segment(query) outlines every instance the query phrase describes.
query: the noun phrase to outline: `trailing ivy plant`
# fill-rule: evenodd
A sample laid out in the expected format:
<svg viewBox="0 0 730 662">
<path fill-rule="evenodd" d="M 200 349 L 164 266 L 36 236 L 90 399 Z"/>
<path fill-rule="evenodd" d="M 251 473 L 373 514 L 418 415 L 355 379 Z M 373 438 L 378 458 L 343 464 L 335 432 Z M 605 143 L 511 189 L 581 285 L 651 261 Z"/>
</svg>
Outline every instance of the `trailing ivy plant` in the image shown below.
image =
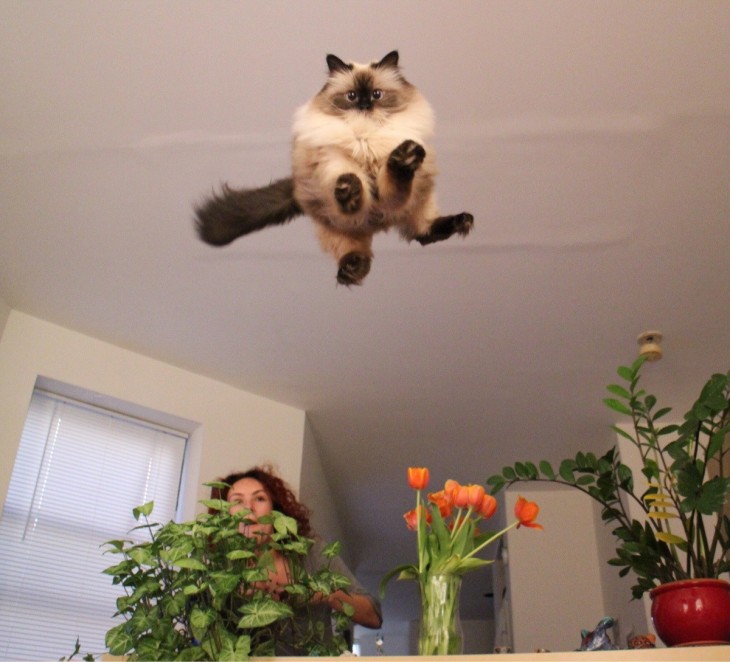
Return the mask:
<svg viewBox="0 0 730 662">
<path fill-rule="evenodd" d="M 350 627 L 351 619 L 347 613 L 334 612 L 334 632 L 316 620 L 300 617 L 308 612 L 313 602 L 349 585 L 347 577 L 324 568 L 312 574 L 305 572 L 302 562 L 314 541 L 297 534 L 297 524 L 294 519 L 276 511 L 257 521 L 272 524 L 274 532 L 268 540 L 251 539 L 239 533 L 239 526 L 251 513 L 245 509 L 230 515 L 228 502 L 213 499 L 200 502 L 214 514 L 201 514 L 194 521 L 163 524 L 149 522 L 153 501 L 133 509 L 135 520 L 144 522 L 132 530 L 147 529 L 150 541 L 138 543 L 128 540 L 112 540 L 106 543 L 106 553 L 121 555 L 121 561 L 103 571 L 126 592 L 116 600 L 117 614 L 125 620 L 106 632 L 106 646 L 113 655 L 127 655 L 130 660 L 235 660 L 274 655 L 276 641 L 283 638 L 309 655 L 339 655 L 347 649 L 343 634 Z M 285 556 L 291 571 L 291 581 L 279 598 L 260 588 L 273 564 L 273 551 Z M 332 543 L 325 548 L 324 556 L 331 559 L 339 553 L 339 543 Z"/>
<path fill-rule="evenodd" d="M 637 583 L 631 588 L 634 599 L 659 584 L 682 579 L 715 578 L 730 570 L 730 519 L 724 510 L 730 490 L 726 456 L 730 453 L 730 372 L 714 374 L 703 387 L 697 400 L 685 415 L 682 425 L 662 425 L 658 420 L 670 413 L 671 408 L 657 408 L 657 398 L 639 388 L 640 372 L 645 360 L 642 356 L 630 366 L 619 367 L 618 374 L 626 383 L 607 386 L 611 396 L 603 401 L 609 408 L 632 419 L 632 433 L 613 425 L 614 431 L 634 444 L 641 457 L 641 471 L 648 483 L 648 489 L 639 491 L 630 468 L 621 462 L 615 446 L 599 457 L 590 452 L 579 452 L 575 457 L 563 460 L 555 470 L 549 462 L 518 462 L 486 480 L 493 493 L 520 481 L 544 481 L 570 486 L 588 495 L 601 504 L 604 523 L 619 524 L 612 532 L 618 540 L 617 556 L 608 562 L 621 568 L 620 577 L 634 571 Z M 645 513 L 641 520 L 631 518 L 627 506 L 631 500 Z"/>
</svg>

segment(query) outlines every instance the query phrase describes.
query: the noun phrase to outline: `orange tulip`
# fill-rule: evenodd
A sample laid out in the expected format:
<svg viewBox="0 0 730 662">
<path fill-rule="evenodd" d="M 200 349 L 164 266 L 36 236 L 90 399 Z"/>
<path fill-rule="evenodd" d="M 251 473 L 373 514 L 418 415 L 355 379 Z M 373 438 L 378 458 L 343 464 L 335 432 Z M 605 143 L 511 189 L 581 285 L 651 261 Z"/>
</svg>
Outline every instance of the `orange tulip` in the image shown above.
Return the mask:
<svg viewBox="0 0 730 662">
<path fill-rule="evenodd" d="M 417 529 L 417 524 L 418 520 L 416 508 L 407 512 L 403 516 L 407 526 L 412 531 Z"/>
<path fill-rule="evenodd" d="M 428 468 L 420 467 L 408 467 L 408 482 L 410 487 L 417 490 L 421 490 L 427 487 L 429 480 L 429 472 Z"/>
<path fill-rule="evenodd" d="M 442 518 L 446 519 L 452 514 L 453 504 L 450 495 L 444 490 L 438 492 L 429 494 L 428 497 L 429 501 L 437 506 Z"/>
<path fill-rule="evenodd" d="M 406 512 L 403 516 L 406 522 L 407 528 L 413 531 L 418 530 L 418 525 L 419 515 L 421 511 L 421 506 Z M 426 522 L 430 523 L 431 519 L 431 515 L 430 511 L 426 509 Z"/>
<path fill-rule="evenodd" d="M 469 506 L 476 510 L 480 506 L 482 501 L 485 494 L 485 489 L 480 485 L 472 484 L 467 486 L 468 500 L 468 506 Z"/>
<path fill-rule="evenodd" d="M 467 508 L 469 501 L 469 490 L 468 486 L 457 485 L 459 487 L 455 487 L 451 492 L 454 505 L 458 508 Z"/>
<path fill-rule="evenodd" d="M 453 501 L 453 496 L 454 492 L 460 488 L 460 484 L 456 481 L 452 479 L 448 479 L 445 483 L 444 488 L 444 492 L 448 494 Z"/>
<path fill-rule="evenodd" d="M 534 502 L 527 501 L 524 497 L 519 496 L 515 505 L 514 513 L 519 522 L 518 527 L 523 526 L 530 528 L 534 528 L 543 529 L 542 525 L 539 524 L 534 521 L 539 513 L 539 506 Z"/>
<path fill-rule="evenodd" d="M 493 516 L 497 509 L 497 501 L 492 495 L 485 493 L 483 497 L 482 501 L 477 510 L 477 511 L 482 518 L 487 519 Z"/>
</svg>

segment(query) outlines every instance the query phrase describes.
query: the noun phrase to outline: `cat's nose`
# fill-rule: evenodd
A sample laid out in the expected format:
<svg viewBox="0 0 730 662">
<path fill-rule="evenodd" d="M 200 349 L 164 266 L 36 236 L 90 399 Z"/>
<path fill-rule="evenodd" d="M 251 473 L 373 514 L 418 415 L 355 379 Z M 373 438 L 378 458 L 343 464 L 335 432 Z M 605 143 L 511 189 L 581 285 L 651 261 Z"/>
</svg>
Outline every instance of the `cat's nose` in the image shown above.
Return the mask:
<svg viewBox="0 0 730 662">
<path fill-rule="evenodd" d="M 371 110 L 373 105 L 371 100 L 368 98 L 361 98 L 358 103 L 358 108 L 361 110 Z"/>
</svg>

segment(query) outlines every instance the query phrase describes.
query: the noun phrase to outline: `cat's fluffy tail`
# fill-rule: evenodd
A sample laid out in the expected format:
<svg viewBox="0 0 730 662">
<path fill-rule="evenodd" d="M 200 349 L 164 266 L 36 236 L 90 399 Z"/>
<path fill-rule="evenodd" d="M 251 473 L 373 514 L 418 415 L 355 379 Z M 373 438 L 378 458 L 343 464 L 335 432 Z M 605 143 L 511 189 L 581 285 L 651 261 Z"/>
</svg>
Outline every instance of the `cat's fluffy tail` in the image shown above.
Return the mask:
<svg viewBox="0 0 730 662">
<path fill-rule="evenodd" d="M 196 228 L 199 238 L 210 245 L 223 246 L 241 236 L 264 228 L 271 225 L 282 224 L 301 214 L 302 210 L 293 195 L 293 182 L 291 177 L 275 181 L 264 188 L 235 190 L 224 184 L 220 193 L 214 194 L 195 208 Z"/>
</svg>

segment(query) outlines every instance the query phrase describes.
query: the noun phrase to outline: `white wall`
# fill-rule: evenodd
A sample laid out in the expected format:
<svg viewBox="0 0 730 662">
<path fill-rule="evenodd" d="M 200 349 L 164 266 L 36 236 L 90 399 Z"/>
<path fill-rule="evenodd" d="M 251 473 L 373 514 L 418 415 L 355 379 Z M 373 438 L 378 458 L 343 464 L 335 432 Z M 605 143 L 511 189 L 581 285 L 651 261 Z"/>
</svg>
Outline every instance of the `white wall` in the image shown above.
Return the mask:
<svg viewBox="0 0 730 662">
<path fill-rule="evenodd" d="M 4 502 L 28 406 L 36 380 L 40 376 L 56 380 L 147 408 L 161 411 L 189 422 L 194 432 L 194 445 L 183 517 L 192 517 L 196 500 L 207 495 L 201 483 L 258 463 L 272 461 L 285 479 L 298 491 L 301 473 L 305 419 L 303 411 L 259 397 L 214 380 L 172 366 L 13 310 L 9 313 L 0 344 L 0 496 Z M 4 315 L 0 307 L 0 324 Z"/>
<path fill-rule="evenodd" d="M 633 600 L 631 593 L 631 586 L 636 582 L 632 572 L 624 577 L 619 577 L 620 568 L 608 564 L 608 560 L 616 557 L 617 539 L 611 532 L 618 526 L 614 521 L 606 525 L 601 518 L 601 505 L 591 499 L 593 505 L 595 518 L 600 572 L 606 613 L 617 619 L 619 624 L 614 629 L 619 645 L 626 646 L 628 636 L 632 634 L 642 634 L 654 632 L 645 600 Z M 663 645 L 657 637 L 657 646 Z"/>
<path fill-rule="evenodd" d="M 462 620 L 463 633 L 464 639 L 464 655 L 492 653 L 494 646 L 494 622 L 490 617 L 483 620 Z M 468 575 L 465 575 L 465 581 L 468 581 Z"/>
<path fill-rule="evenodd" d="M 510 522 L 518 494 L 538 503 L 540 510 L 538 520 L 545 530 L 523 528 L 511 530 L 507 535 L 508 557 L 507 572 L 511 595 L 514 652 L 531 652 L 538 648 L 546 648 L 552 651 L 569 651 L 579 647 L 581 629 L 592 629 L 606 613 L 603 597 L 596 539 L 594 512 L 591 499 L 572 488 L 546 484 L 521 483 L 518 488 L 509 489 L 505 496 L 507 518 Z"/>
<path fill-rule="evenodd" d="M 3 301 L 5 300 L 0 299 L 0 337 L 2 336 L 4 328 L 11 311 L 10 307 Z"/>
<path fill-rule="evenodd" d="M 326 541 L 343 540 L 343 534 L 337 511 L 323 467 L 315 436 L 310 423 L 307 418 L 305 421 L 303 451 L 301 470 L 301 481 L 299 491 L 299 499 L 308 506 L 312 512 L 311 522 L 316 532 Z M 350 556 L 347 550 L 343 548 L 342 558 L 347 562 Z"/>
</svg>

